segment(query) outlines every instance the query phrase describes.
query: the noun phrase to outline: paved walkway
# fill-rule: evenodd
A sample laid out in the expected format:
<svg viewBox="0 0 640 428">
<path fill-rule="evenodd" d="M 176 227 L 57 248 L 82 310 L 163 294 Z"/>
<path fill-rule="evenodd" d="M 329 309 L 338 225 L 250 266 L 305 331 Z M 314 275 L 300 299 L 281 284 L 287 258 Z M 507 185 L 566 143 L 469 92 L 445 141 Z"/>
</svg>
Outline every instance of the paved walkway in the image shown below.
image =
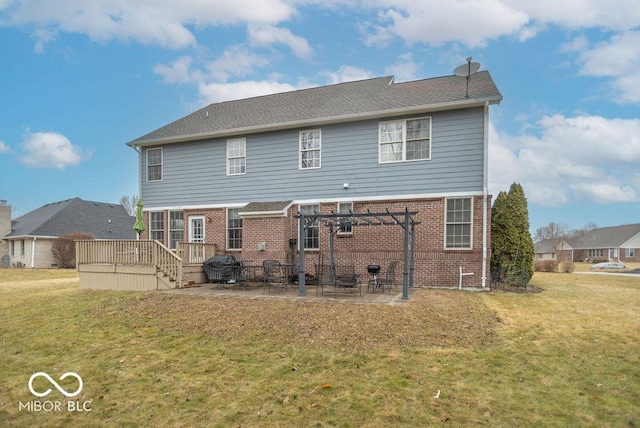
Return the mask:
<svg viewBox="0 0 640 428">
<path fill-rule="evenodd" d="M 367 293 L 366 286 L 363 287 L 361 296 L 357 291 L 353 293 L 339 290 L 336 295 L 331 287 L 324 287 L 324 294 L 321 294 L 321 289 L 312 285 L 306 286 L 306 293 L 303 297 L 299 295 L 299 289 L 297 284 L 288 287 L 286 291 L 277 292 L 274 288 L 269 292 L 260 284 L 251 282 L 247 288 L 234 287 L 233 284 L 223 284 L 227 288 L 223 288 L 218 284 L 206 283 L 180 289 L 163 290 L 162 293 L 188 296 L 211 297 L 226 297 L 230 296 L 243 298 L 260 299 L 285 299 L 289 300 L 360 304 L 400 305 L 409 302 L 402 299 L 402 286 L 383 293 L 379 291 Z M 410 299 L 415 289 L 409 289 L 409 301 Z"/>
</svg>

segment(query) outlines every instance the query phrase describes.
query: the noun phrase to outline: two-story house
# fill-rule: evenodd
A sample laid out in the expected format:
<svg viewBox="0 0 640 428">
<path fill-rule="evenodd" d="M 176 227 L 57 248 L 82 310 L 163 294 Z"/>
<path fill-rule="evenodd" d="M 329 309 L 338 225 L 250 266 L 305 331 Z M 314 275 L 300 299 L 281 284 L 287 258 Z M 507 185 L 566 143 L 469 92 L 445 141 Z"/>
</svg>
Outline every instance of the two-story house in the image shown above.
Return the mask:
<svg viewBox="0 0 640 428">
<path fill-rule="evenodd" d="M 296 214 L 303 213 L 417 211 L 415 237 L 415 284 L 445 286 L 458 284 L 460 269 L 473 274 L 465 277 L 465 285 L 485 286 L 490 248 L 490 216 L 491 198 L 487 189 L 489 107 L 503 99 L 489 73 L 484 70 L 469 77 L 449 76 L 399 83 L 389 76 L 212 104 L 128 143 L 139 154 L 141 198 L 144 202 L 146 230 L 142 237 L 161 241 L 171 249 L 180 241 L 216 243 L 217 250 L 259 263 L 267 258 L 283 260 L 296 249 L 293 243 L 303 238 L 306 256 L 328 252 L 328 228 L 319 220 L 300 237 Z M 336 261 L 355 265 L 361 275 L 366 275 L 366 265 L 403 259 L 402 228 L 347 226 L 333 232 Z"/>
</svg>

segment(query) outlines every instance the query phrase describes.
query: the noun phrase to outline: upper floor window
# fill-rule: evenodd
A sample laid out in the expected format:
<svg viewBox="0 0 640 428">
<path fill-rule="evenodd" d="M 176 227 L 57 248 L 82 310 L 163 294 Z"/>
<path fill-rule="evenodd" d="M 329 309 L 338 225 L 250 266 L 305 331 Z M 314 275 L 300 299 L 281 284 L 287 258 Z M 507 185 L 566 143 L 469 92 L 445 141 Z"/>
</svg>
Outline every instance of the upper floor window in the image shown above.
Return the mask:
<svg viewBox="0 0 640 428">
<path fill-rule="evenodd" d="M 445 244 L 447 249 L 463 248 L 467 249 L 471 248 L 472 211 L 472 198 L 452 198 L 446 200 L 446 213 Z"/>
<path fill-rule="evenodd" d="M 234 208 L 236 209 L 227 209 L 227 249 L 231 250 L 235 250 L 242 249 L 242 217 L 239 215 L 240 209 Z"/>
<path fill-rule="evenodd" d="M 238 139 L 233 139 L 227 140 L 227 175 L 240 175 L 246 173 L 246 138 L 240 138 Z"/>
<path fill-rule="evenodd" d="M 164 244 L 164 212 L 150 212 L 150 229 L 149 231 L 151 240 L 156 240 Z"/>
<path fill-rule="evenodd" d="M 343 234 L 352 234 L 353 230 L 352 221 L 352 217 L 341 217 L 340 220 L 338 229 L 337 233 L 342 235 Z M 339 214 L 352 212 L 353 206 L 353 202 L 348 202 L 344 203 L 338 203 L 338 207 L 337 211 Z"/>
<path fill-rule="evenodd" d="M 163 177 L 163 148 L 156 148 L 154 149 L 147 149 L 147 181 L 161 181 Z"/>
<path fill-rule="evenodd" d="M 380 122 L 379 127 L 379 163 L 419 160 L 428 160 L 431 156 L 431 117 Z"/>
<path fill-rule="evenodd" d="M 300 149 L 299 160 L 299 169 L 307 169 L 320 168 L 321 164 L 321 130 L 318 129 L 301 131 L 299 135 L 299 145 Z"/>
</svg>

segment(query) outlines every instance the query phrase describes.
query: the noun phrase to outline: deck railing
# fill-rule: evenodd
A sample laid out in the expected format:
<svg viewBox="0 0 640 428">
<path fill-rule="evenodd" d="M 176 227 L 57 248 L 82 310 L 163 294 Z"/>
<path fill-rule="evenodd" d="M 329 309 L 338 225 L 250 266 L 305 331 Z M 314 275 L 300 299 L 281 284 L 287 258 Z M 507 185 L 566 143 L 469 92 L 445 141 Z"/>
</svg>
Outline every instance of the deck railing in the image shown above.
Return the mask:
<svg viewBox="0 0 640 428">
<path fill-rule="evenodd" d="M 202 263 L 216 254 L 216 245 L 208 243 L 178 242 L 176 246 L 176 251 L 186 265 L 202 265 Z"/>
<path fill-rule="evenodd" d="M 198 243 L 189 243 L 183 242 L 177 243 L 177 248 L 175 252 L 171 250 L 158 241 L 152 240 L 77 240 L 76 245 L 76 260 L 78 266 L 88 264 L 105 264 L 143 266 L 153 266 L 157 271 L 176 283 L 178 288 L 182 286 L 183 272 L 183 265 L 202 265 L 205 260 L 214 256 L 216 251 L 216 244 Z"/>
<path fill-rule="evenodd" d="M 103 264 L 126 265 L 154 266 L 160 272 L 179 283 L 182 278 L 182 272 L 183 260 L 168 248 L 159 242 L 151 240 L 77 240 L 76 245 L 76 261 L 78 266 L 85 264 Z"/>
</svg>

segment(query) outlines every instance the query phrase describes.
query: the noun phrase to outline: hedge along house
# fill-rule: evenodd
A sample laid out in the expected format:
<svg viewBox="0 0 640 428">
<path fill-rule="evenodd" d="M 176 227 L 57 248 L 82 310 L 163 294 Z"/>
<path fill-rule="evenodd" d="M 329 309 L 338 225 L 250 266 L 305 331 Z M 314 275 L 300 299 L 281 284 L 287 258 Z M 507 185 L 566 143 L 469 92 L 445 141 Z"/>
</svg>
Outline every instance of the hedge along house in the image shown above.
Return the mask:
<svg viewBox="0 0 640 428">
<path fill-rule="evenodd" d="M 173 249 L 181 241 L 214 243 L 218 253 L 229 253 L 258 264 L 267 259 L 283 260 L 296 255 L 296 243 L 304 245 L 307 267 L 328 252 L 329 231 L 318 222 L 300 231 L 297 214 L 402 211 L 416 212 L 415 259 L 415 284 L 457 287 L 461 271 L 474 274 L 465 277 L 465 286 L 485 287 L 490 249 L 490 197 L 487 188 L 489 106 L 501 102 L 501 95 L 487 70 L 465 77 L 449 76 L 399 83 L 390 76 L 213 104 L 128 143 L 139 154 L 140 176 L 140 196 L 144 203 L 145 231 L 141 238 L 156 240 Z M 334 237 L 336 263 L 353 264 L 364 277 L 367 264 L 376 263 L 384 267 L 390 261 L 403 259 L 403 228 L 371 227 L 340 227 Z"/>
</svg>

